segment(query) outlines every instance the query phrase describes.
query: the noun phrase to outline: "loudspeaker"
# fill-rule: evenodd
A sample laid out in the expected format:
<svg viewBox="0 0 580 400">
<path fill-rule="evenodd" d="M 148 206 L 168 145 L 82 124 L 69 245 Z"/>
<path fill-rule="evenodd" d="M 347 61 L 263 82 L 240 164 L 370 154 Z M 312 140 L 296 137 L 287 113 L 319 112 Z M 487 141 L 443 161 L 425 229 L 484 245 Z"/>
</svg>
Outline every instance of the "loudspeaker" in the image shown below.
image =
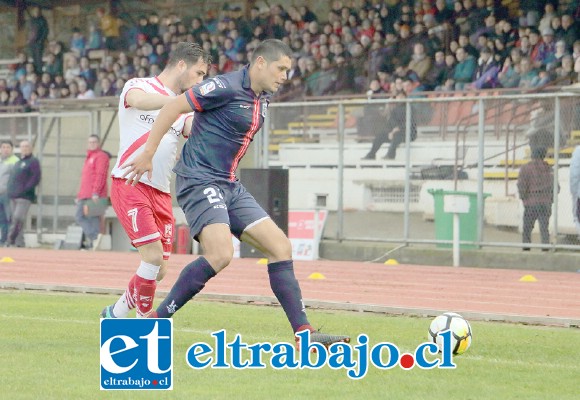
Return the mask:
<svg viewBox="0 0 580 400">
<path fill-rule="evenodd" d="M 261 207 L 265 210 L 276 224 L 287 236 L 288 232 L 288 211 L 289 201 L 288 197 L 289 179 L 289 174 L 287 169 L 241 169 L 240 174 L 240 181 L 244 186 L 256 200 Z M 261 253 L 250 246 L 242 242 L 240 249 L 240 256 L 243 258 L 250 258 L 262 257 Z"/>
</svg>

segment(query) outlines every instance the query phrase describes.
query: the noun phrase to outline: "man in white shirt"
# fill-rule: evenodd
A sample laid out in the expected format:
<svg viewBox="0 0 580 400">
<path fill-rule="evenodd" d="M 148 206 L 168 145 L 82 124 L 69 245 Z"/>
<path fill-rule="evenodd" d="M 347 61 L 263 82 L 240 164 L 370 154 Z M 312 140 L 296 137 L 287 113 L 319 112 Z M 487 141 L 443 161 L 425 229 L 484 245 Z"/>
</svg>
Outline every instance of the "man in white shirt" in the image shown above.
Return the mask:
<svg viewBox="0 0 580 400">
<path fill-rule="evenodd" d="M 125 318 L 130 309 L 136 308 L 137 317 L 146 317 L 151 311 L 157 282 L 165 275 L 166 261 L 171 253 L 174 222 L 170 189 L 170 178 L 176 158 L 178 138 L 183 134 L 187 135 L 191 127 L 193 113 L 180 115 L 163 138 L 153 161 L 155 168 L 150 180 L 146 175 L 142 177 L 137 185 L 126 185 L 124 179 L 125 171 L 120 167 L 142 153 L 152 125 L 160 110 L 171 99 L 203 80 L 207 72 L 210 56 L 197 44 L 181 42 L 170 56 L 166 67 L 159 76 L 150 78 L 133 78 L 126 83 L 121 94 L 119 104 L 120 146 L 116 164 L 112 171 L 111 201 L 118 218 L 141 257 L 140 266 L 128 285 L 126 291 L 115 304 L 105 307 L 101 314 L 105 318 Z"/>
</svg>

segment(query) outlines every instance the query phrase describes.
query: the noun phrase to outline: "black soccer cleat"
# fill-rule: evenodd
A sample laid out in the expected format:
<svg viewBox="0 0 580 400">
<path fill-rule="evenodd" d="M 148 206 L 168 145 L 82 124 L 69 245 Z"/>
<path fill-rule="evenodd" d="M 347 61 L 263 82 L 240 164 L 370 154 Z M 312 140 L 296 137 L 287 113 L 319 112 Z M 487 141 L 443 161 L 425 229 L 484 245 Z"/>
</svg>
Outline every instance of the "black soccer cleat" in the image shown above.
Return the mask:
<svg viewBox="0 0 580 400">
<path fill-rule="evenodd" d="M 345 335 L 335 335 L 321 332 L 313 328 L 309 325 L 305 325 L 298 328 L 297 333 L 306 330 L 310 330 L 310 343 L 319 343 L 327 348 L 334 343 L 340 343 L 338 342 L 346 343 L 350 343 L 350 337 Z M 299 349 L 300 341 L 299 337 L 295 336 L 296 344 L 296 348 Z"/>
</svg>

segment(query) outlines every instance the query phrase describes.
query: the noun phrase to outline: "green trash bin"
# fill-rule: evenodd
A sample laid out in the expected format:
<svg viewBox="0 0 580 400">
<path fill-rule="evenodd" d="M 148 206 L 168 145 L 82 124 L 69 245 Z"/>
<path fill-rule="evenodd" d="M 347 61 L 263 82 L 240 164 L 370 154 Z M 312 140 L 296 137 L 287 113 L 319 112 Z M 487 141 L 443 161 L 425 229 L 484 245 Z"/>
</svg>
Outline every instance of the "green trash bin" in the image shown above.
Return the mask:
<svg viewBox="0 0 580 400">
<path fill-rule="evenodd" d="M 451 191 L 440 189 L 429 189 L 428 192 L 434 197 L 434 202 L 435 236 L 436 240 L 453 240 L 453 213 L 448 213 L 444 211 L 444 197 L 447 195 L 463 195 L 469 197 L 469 212 L 459 214 L 460 222 L 460 241 L 468 241 L 477 242 L 477 230 L 478 226 L 477 219 L 478 215 L 477 204 L 477 193 L 460 191 Z M 471 244 L 461 244 L 460 247 L 464 249 L 473 249 L 479 246 Z M 452 243 L 447 244 L 437 244 L 437 247 L 444 248 L 452 248 Z M 482 195 L 484 199 L 490 196 L 489 192 Z"/>
</svg>

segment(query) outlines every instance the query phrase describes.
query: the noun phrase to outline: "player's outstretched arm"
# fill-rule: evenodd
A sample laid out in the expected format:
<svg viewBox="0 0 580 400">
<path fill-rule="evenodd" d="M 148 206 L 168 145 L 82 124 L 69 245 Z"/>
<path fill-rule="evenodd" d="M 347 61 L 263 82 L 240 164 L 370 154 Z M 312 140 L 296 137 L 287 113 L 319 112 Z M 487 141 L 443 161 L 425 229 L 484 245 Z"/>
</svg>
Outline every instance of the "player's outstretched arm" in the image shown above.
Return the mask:
<svg viewBox="0 0 580 400">
<path fill-rule="evenodd" d="M 125 102 L 131 107 L 135 108 L 139 110 L 148 111 L 158 110 L 171 101 L 173 97 L 156 93 L 148 93 L 142 90 L 136 89 L 132 89 L 127 92 L 125 96 Z"/>
<path fill-rule="evenodd" d="M 148 178 L 152 179 L 152 160 L 161 140 L 175 121 L 176 121 L 180 114 L 192 111 L 191 107 L 188 102 L 184 94 L 175 97 L 168 103 L 162 107 L 152 127 L 143 152 L 137 156 L 133 160 L 122 165 L 121 168 L 126 170 L 122 177 L 128 181 L 125 183 L 136 185 L 143 174 L 147 173 Z"/>
</svg>

